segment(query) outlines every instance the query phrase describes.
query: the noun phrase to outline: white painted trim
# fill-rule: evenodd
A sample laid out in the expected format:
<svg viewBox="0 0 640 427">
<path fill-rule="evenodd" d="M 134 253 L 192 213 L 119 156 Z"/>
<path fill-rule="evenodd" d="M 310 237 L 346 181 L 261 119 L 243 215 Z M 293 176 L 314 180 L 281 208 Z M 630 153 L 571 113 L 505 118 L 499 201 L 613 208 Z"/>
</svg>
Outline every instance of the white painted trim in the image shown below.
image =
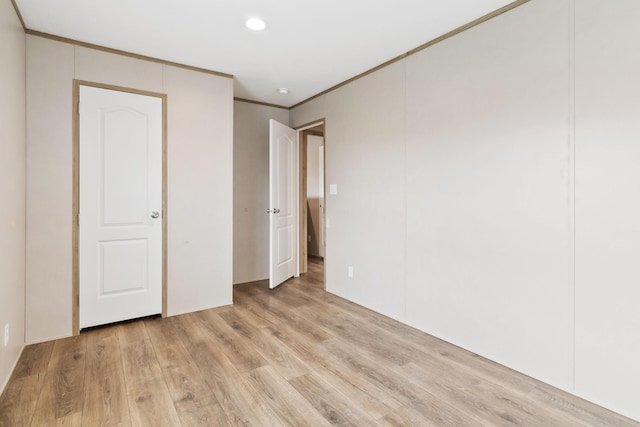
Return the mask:
<svg viewBox="0 0 640 427">
<path fill-rule="evenodd" d="M 296 205 L 299 214 L 301 210 L 300 189 L 301 181 L 300 183 L 301 173 L 300 156 L 301 134 L 304 131 L 327 123 L 324 118 L 301 127 L 295 128 L 297 136 L 296 151 L 296 163 L 295 167 L 296 171 Z M 296 229 L 297 233 L 296 246 L 296 273 L 295 277 L 299 277 L 301 273 L 300 270 L 300 227 L 300 216 L 298 213 L 296 220 Z M 324 174 L 325 178 L 324 187 L 324 210 L 325 210 L 323 223 L 324 231 L 324 239 L 323 244 L 325 244 L 323 251 L 323 258 L 326 258 L 326 161 L 324 165 L 325 170 Z M 325 147 L 326 145 L 326 128 L 323 136 Z M 326 288 L 326 278 L 325 280 L 325 290 Z"/>
<path fill-rule="evenodd" d="M 300 130 L 296 130 L 295 159 L 294 171 L 296 183 L 295 199 L 294 204 L 296 208 L 295 223 L 296 246 L 295 255 L 295 260 L 296 270 L 295 277 L 299 277 L 301 273 L 300 268 L 300 211 L 301 207 L 300 192 L 301 181 L 300 183 L 300 145 L 301 141 L 300 136 Z"/>
<path fill-rule="evenodd" d="M 33 341 L 29 341 L 25 342 L 25 345 L 29 345 L 38 344 L 51 341 L 56 341 L 54 340 L 69 338 L 75 336 L 71 333 L 69 334 L 65 334 L 49 337 L 38 339 Z"/>
<path fill-rule="evenodd" d="M 296 131 L 299 132 L 313 128 L 319 125 L 321 125 L 325 123 L 324 119 L 319 121 L 315 122 L 305 126 L 299 128 L 295 128 Z"/>
</svg>

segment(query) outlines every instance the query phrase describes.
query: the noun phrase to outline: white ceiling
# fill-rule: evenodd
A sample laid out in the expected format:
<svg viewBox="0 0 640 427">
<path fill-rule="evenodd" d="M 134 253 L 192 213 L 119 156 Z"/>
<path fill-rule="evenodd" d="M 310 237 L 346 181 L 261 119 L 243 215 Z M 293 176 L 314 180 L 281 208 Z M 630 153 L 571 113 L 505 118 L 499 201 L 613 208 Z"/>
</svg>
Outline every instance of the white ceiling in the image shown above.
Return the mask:
<svg viewBox="0 0 640 427">
<path fill-rule="evenodd" d="M 120 50 L 235 75 L 235 97 L 286 106 L 291 106 L 508 4 L 513 0 L 194 0 L 15 0 L 28 29 Z M 267 22 L 269 28 L 259 33 L 244 28 L 244 20 L 250 17 L 260 17 Z M 280 87 L 290 88 L 290 95 L 279 95 L 276 90 Z"/>
</svg>

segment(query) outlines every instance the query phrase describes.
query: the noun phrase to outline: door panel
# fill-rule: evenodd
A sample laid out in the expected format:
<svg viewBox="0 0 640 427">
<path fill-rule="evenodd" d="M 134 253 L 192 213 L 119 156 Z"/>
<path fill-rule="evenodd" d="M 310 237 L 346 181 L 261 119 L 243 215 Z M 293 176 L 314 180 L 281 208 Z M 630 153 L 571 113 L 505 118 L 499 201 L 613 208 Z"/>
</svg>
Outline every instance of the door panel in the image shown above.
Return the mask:
<svg viewBox="0 0 640 427">
<path fill-rule="evenodd" d="M 295 156 L 297 141 L 296 131 L 274 120 L 270 120 L 270 207 L 269 211 L 270 219 L 270 287 L 273 288 L 295 275 L 296 222 L 295 199 L 296 189 L 295 172 Z"/>
<path fill-rule="evenodd" d="M 146 219 L 147 200 L 139 195 L 145 194 L 146 179 L 148 172 L 146 159 L 150 156 L 147 138 L 147 124 L 146 115 L 133 110 L 120 109 L 112 111 L 103 111 L 104 130 L 102 167 L 103 171 L 102 183 L 103 199 L 102 204 L 104 225 L 143 225 Z"/>
<path fill-rule="evenodd" d="M 292 251 L 292 246 L 290 243 L 290 237 L 293 232 L 292 227 L 286 226 L 278 229 L 278 250 L 277 265 L 279 266 L 284 264 L 292 260 L 293 256 Z"/>
<path fill-rule="evenodd" d="M 79 277 L 79 327 L 83 328 L 155 314 L 162 313 L 162 136 L 162 98 L 154 97 L 80 85 L 79 128 Z"/>
<path fill-rule="evenodd" d="M 148 285 L 146 260 L 148 256 L 148 243 L 146 239 L 105 242 L 100 242 L 100 254 L 101 258 L 99 262 L 101 283 L 99 297 L 108 296 L 113 296 L 118 294 L 123 295 L 129 292 L 146 290 Z"/>
</svg>

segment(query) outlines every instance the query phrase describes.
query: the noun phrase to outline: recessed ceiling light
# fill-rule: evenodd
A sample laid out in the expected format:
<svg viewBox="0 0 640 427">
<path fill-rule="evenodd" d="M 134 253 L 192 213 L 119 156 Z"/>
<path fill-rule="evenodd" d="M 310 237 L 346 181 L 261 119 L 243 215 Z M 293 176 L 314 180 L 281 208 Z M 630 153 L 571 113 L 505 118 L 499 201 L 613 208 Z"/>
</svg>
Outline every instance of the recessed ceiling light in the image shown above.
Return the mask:
<svg viewBox="0 0 640 427">
<path fill-rule="evenodd" d="M 265 29 L 266 27 L 266 23 L 262 20 L 258 18 L 249 18 L 245 23 L 246 27 L 254 31 L 261 31 Z"/>
<path fill-rule="evenodd" d="M 286 95 L 290 92 L 288 88 L 278 88 L 277 91 L 279 94 Z"/>
</svg>

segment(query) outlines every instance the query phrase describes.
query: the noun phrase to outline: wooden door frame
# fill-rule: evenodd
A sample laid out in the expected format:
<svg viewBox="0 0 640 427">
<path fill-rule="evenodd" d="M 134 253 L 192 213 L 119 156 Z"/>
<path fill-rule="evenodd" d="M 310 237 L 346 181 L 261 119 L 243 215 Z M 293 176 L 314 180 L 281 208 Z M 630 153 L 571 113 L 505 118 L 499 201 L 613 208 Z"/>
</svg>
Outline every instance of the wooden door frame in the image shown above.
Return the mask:
<svg viewBox="0 0 640 427">
<path fill-rule="evenodd" d="M 162 102 L 162 232 L 162 317 L 167 317 L 167 220 L 168 216 L 167 203 L 167 98 L 166 94 L 74 79 L 73 84 L 73 105 L 72 109 L 73 131 L 73 171 L 72 232 L 72 332 L 74 336 L 79 335 L 80 331 L 79 324 L 79 210 L 79 188 L 80 184 L 79 167 L 80 122 L 79 117 L 80 86 L 86 86 L 134 94 L 161 98 Z"/>
<path fill-rule="evenodd" d="M 299 189 L 299 234 L 298 238 L 299 244 L 299 268 L 300 274 L 306 273 L 308 269 L 307 256 L 308 258 L 308 242 L 307 237 L 308 233 L 307 212 L 307 138 L 310 135 L 322 136 L 324 139 L 324 165 L 325 169 L 323 187 L 325 189 L 324 196 L 323 224 L 325 250 L 324 253 L 326 259 L 326 220 L 325 216 L 326 208 L 326 136 L 327 125 L 325 117 L 308 123 L 297 128 L 299 144 L 299 180 L 300 184 Z M 311 131 L 310 129 L 319 125 L 324 125 L 324 132 Z M 326 287 L 326 277 L 325 279 L 325 289 Z"/>
</svg>

